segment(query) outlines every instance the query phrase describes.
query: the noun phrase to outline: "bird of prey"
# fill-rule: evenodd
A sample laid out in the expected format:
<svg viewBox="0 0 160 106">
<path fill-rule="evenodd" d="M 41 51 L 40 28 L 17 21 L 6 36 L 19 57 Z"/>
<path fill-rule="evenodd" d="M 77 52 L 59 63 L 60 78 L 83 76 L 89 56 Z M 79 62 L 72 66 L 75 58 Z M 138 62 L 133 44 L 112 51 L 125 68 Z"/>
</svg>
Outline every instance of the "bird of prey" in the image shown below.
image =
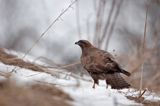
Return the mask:
<svg viewBox="0 0 160 106">
<path fill-rule="evenodd" d="M 114 57 L 108 52 L 103 50 L 101 50 L 93 46 L 89 41 L 85 40 L 80 40 L 77 42 L 74 43 L 78 45 L 81 47 L 82 52 L 81 59 L 81 63 L 84 68 L 85 69 L 86 69 L 91 76 L 94 81 L 93 88 L 95 88 L 95 84 L 99 85 L 99 80 L 105 80 L 108 88 L 108 84 L 109 85 L 114 89 L 118 89 L 129 88 L 130 86 L 130 84 L 129 84 L 124 80 L 120 74 L 121 73 L 127 75 L 125 76 L 130 76 L 130 73 L 121 68 L 119 64 L 115 61 Z"/>
</svg>

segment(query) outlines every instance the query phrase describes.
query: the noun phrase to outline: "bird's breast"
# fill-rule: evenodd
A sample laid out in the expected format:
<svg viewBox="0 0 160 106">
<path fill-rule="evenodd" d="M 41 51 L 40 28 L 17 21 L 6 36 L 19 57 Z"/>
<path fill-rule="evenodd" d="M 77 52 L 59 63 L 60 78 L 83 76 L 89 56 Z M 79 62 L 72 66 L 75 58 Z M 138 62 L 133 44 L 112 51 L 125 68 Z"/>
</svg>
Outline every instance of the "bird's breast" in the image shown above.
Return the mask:
<svg viewBox="0 0 160 106">
<path fill-rule="evenodd" d="M 90 64 L 90 61 L 89 56 L 84 56 L 86 57 L 81 57 L 81 63 L 84 68 L 89 64 Z"/>
</svg>

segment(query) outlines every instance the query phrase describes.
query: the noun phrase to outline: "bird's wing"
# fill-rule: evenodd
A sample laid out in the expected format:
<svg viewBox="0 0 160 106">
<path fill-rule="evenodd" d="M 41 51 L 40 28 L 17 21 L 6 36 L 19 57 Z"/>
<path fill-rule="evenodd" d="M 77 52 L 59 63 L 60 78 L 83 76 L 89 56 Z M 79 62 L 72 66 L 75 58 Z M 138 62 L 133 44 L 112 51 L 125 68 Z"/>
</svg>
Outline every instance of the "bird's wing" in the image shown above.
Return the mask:
<svg viewBox="0 0 160 106">
<path fill-rule="evenodd" d="M 115 60 L 113 56 L 109 53 L 105 51 L 101 50 L 97 50 L 94 54 L 94 57 L 91 56 L 87 59 L 90 60 L 90 64 L 89 62 L 88 67 L 91 67 L 88 69 L 93 69 L 91 70 L 95 69 L 95 71 L 100 72 L 109 73 L 120 72 L 121 70 L 118 64 Z"/>
<path fill-rule="evenodd" d="M 82 61 L 82 65 L 83 65 L 85 69 L 91 72 L 104 73 L 111 73 L 120 72 L 120 68 L 116 61 L 114 59 L 112 55 L 108 52 L 102 50 L 96 49 L 95 49 L 91 52 L 90 53 L 90 54 L 86 56 L 82 56 L 81 61 Z"/>
<path fill-rule="evenodd" d="M 123 69 L 121 67 L 116 61 L 111 54 L 107 52 L 103 52 L 103 57 L 102 62 L 103 60 L 104 66 L 106 68 L 102 68 L 106 71 L 104 72 L 111 73 L 122 73 L 126 75 L 126 76 L 130 76 L 131 74 Z"/>
<path fill-rule="evenodd" d="M 129 88 L 130 87 L 130 83 L 129 85 L 121 76 L 120 73 L 115 73 L 113 74 L 107 74 L 106 77 L 106 83 L 110 85 L 112 85 L 110 86 L 114 89 L 118 89 Z"/>
</svg>

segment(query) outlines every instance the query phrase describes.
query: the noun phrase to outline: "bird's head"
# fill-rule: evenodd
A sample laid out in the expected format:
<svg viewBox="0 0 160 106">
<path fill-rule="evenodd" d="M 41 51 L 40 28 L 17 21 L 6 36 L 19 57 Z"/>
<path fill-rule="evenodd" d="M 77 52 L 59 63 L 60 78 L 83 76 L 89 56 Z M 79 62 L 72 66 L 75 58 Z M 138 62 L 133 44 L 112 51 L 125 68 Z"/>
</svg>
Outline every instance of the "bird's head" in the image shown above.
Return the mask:
<svg viewBox="0 0 160 106">
<path fill-rule="evenodd" d="M 93 47 L 91 43 L 89 41 L 85 40 L 80 40 L 76 42 L 74 43 L 78 45 L 82 48 L 82 49 L 87 48 Z"/>
</svg>

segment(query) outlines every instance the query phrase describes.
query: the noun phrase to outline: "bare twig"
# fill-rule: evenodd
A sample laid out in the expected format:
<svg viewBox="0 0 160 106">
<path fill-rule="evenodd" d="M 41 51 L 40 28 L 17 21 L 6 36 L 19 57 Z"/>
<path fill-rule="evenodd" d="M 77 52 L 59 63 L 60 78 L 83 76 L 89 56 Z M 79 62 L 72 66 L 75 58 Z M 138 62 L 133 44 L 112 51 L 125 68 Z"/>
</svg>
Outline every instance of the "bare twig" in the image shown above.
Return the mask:
<svg viewBox="0 0 160 106">
<path fill-rule="evenodd" d="M 139 98 L 140 98 L 144 95 L 147 90 L 146 88 L 138 97 Z"/>
<path fill-rule="evenodd" d="M 100 40 L 98 36 L 99 35 L 101 34 L 102 25 L 104 13 L 105 5 L 106 1 L 104 0 L 99 0 L 99 4 L 98 9 L 96 12 L 96 23 L 95 27 L 94 40 L 93 39 L 94 43 L 98 46 L 101 46 L 99 44 Z"/>
<path fill-rule="evenodd" d="M 144 53 L 146 46 L 146 38 L 147 28 L 147 24 L 148 12 L 150 4 L 149 6 L 148 4 L 146 11 L 145 21 L 144 30 L 143 40 L 142 49 L 142 57 L 144 58 Z M 143 83 L 143 73 L 144 69 L 143 71 L 144 66 L 145 58 L 144 60 L 143 58 L 143 63 L 141 67 L 141 72 L 140 85 L 140 95 L 141 95 Z"/>
<path fill-rule="evenodd" d="M 32 63 L 36 63 L 37 61 L 41 61 L 45 63 L 46 64 L 48 64 L 54 66 L 61 66 L 55 62 L 54 61 L 47 58 L 48 57 L 39 56 L 41 57 L 36 57 L 38 58 L 34 59 Z"/>
<path fill-rule="evenodd" d="M 81 39 L 81 33 L 80 20 L 79 7 L 79 1 L 77 1 L 76 6 L 76 17 L 77 27 L 79 39 Z"/>
<path fill-rule="evenodd" d="M 71 87 L 77 87 L 78 83 L 76 84 L 72 84 L 66 85 L 55 83 L 50 83 L 45 81 L 45 82 L 37 80 L 34 80 L 35 82 L 41 84 L 45 84 L 53 86 L 57 85 L 56 86 Z"/>
<path fill-rule="evenodd" d="M 108 17 L 107 21 L 104 27 L 103 32 L 101 37 L 100 42 L 104 42 L 103 41 L 109 29 L 109 24 L 110 26 L 111 19 L 113 15 L 113 13 L 115 6 L 116 0 L 113 0 L 112 3 L 112 4 Z"/>
<path fill-rule="evenodd" d="M 119 14 L 123 1 L 124 0 L 121 0 L 117 7 L 117 9 L 113 20 L 114 20 L 111 25 L 110 30 L 109 30 L 107 38 L 106 43 L 105 49 L 107 50 L 109 45 L 109 42 L 113 32 L 115 26 L 118 18 Z M 104 38 L 103 37 L 103 39 L 104 39 Z"/>
<path fill-rule="evenodd" d="M 91 14 L 89 14 L 87 19 L 86 22 L 86 30 L 87 34 L 87 38 L 90 42 L 92 40 L 90 36 L 90 24 Z"/>
<path fill-rule="evenodd" d="M 47 68 L 51 68 L 64 69 L 75 66 L 76 65 L 80 64 L 80 61 L 75 62 L 70 64 L 64 65 L 59 65 L 55 67 L 45 66 L 41 66 Z"/>
<path fill-rule="evenodd" d="M 93 2 L 93 8 L 96 13 L 97 7 L 97 0 L 92 0 Z"/>
</svg>

